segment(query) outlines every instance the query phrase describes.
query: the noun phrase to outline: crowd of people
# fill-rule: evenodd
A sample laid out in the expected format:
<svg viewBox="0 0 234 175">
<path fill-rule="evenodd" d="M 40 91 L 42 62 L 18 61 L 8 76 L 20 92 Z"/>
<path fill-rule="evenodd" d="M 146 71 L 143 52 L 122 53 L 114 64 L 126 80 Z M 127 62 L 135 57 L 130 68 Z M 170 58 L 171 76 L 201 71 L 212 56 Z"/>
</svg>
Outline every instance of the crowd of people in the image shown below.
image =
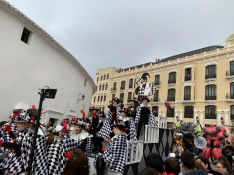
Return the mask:
<svg viewBox="0 0 234 175">
<path fill-rule="evenodd" d="M 210 161 L 204 158 L 205 157 L 198 156 L 196 157 L 193 152 L 188 151 L 184 151 L 181 155 L 180 159 L 176 159 L 175 155 L 171 154 L 167 157 L 163 159 L 159 156 L 155 154 L 150 155 L 146 159 L 146 167 L 141 173 L 140 171 L 140 175 L 232 175 L 233 171 L 229 162 L 225 156 L 221 157 L 212 168 Z"/>
<path fill-rule="evenodd" d="M 127 144 L 129 140 L 133 143 L 144 138 L 145 125 L 156 127 L 158 125 L 152 112 L 149 107 L 149 94 L 153 95 L 154 89 L 147 81 L 148 73 L 144 73 L 139 79 L 141 83 L 136 90 L 138 97 L 131 100 L 131 105 L 125 107 L 117 97 L 111 100 L 106 113 L 94 107 L 90 107 L 88 115 L 82 110 L 80 116 L 72 118 L 64 118 L 56 124 L 51 122 L 46 125 L 41 122 L 37 135 L 35 132 L 35 128 L 38 123 L 38 112 L 35 106 L 30 107 L 26 105 L 16 107 L 13 112 L 8 121 L 4 121 L 0 122 L 0 174 L 11 175 L 23 175 L 27 174 L 38 175 L 86 175 L 90 174 L 90 166 L 95 167 L 97 175 L 121 175 L 125 173 L 125 164 L 128 157 L 127 152 Z M 220 174 L 226 175 L 231 174 L 231 166 L 233 157 L 233 145 L 226 150 L 224 155 L 218 148 L 206 148 L 199 143 L 196 147 L 204 149 L 206 153 L 196 152 L 194 148 L 193 137 L 189 137 L 190 129 L 190 125 L 183 125 L 180 121 L 176 121 L 176 126 L 175 131 L 179 129 L 183 133 L 174 138 L 174 149 L 170 150 L 175 152 L 163 160 L 160 156 L 153 154 L 146 158 L 146 168 L 139 174 L 144 175 L 148 175 L 152 174 L 157 175 L 174 175 L 183 174 L 187 175 Z M 220 137 L 225 138 L 225 128 L 213 127 L 205 132 L 212 134 L 214 128 L 218 129 L 214 132 Z M 217 138 L 213 139 L 209 135 L 210 145 L 220 146 Z M 201 133 L 201 128 L 197 127 L 191 127 L 197 138 L 198 134 Z M 96 158 L 93 165 L 89 163 L 89 157 Z M 217 158 L 215 163 L 210 161 L 211 151 L 214 158 Z M 34 138 L 36 138 L 36 144 L 34 148 Z M 200 138 L 197 143 L 203 140 Z"/>
<path fill-rule="evenodd" d="M 0 167 L 3 174 L 24 174 L 30 170 L 32 174 L 47 174 L 51 175 L 63 174 L 67 175 L 74 174 L 89 174 L 89 169 L 88 156 L 92 155 L 96 155 L 95 167 L 97 170 L 97 174 L 123 174 L 126 160 L 126 148 L 127 140 L 132 140 L 136 141 L 144 132 L 145 125 L 156 126 L 155 119 L 151 111 L 148 107 L 149 98 L 145 97 L 141 99 L 141 105 L 136 105 L 137 100 L 133 98 L 131 107 L 125 108 L 118 98 L 114 98 L 110 103 L 108 112 L 106 114 L 95 107 L 90 108 L 88 117 L 81 109 L 82 117 L 64 118 L 57 126 L 52 126 L 50 122 L 47 126 L 41 125 L 38 132 L 35 150 L 32 150 L 34 131 L 38 114 L 35 105 L 31 108 L 19 107 L 15 109 L 10 117 L 9 121 L 4 121 L 0 123 L 1 133 L 0 143 L 1 153 L 1 162 Z M 29 166 L 31 151 L 35 151 L 31 171 Z M 81 161 L 81 156 L 84 160 Z"/>
</svg>

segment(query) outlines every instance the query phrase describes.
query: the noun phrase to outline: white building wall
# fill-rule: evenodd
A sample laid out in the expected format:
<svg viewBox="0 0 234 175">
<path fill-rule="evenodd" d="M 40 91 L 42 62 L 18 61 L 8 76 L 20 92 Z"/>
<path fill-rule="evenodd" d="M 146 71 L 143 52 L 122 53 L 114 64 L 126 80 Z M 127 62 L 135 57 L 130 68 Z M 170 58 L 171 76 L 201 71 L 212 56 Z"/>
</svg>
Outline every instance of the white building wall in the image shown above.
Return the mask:
<svg viewBox="0 0 234 175">
<path fill-rule="evenodd" d="M 12 112 L 12 110 L 17 103 L 21 101 L 37 105 L 39 101 L 38 89 L 47 86 L 58 89 L 57 94 L 55 99 L 49 99 L 44 101 L 44 108 L 63 113 L 66 111 L 72 115 L 76 115 L 80 109 L 84 107 L 85 111 L 87 112 L 90 105 L 90 102 L 95 86 L 93 81 L 84 69 L 79 66 L 79 63 L 73 59 L 73 57 L 60 48 L 39 30 L 35 27 L 20 17 L 10 10 L 3 8 L 0 4 L 0 81 L 0 120 L 7 119 Z M 20 40 L 22 33 L 24 27 L 25 27 L 32 31 L 32 35 L 28 45 Z M 78 100 L 79 94 L 85 94 L 85 100 Z M 87 81 L 86 88 L 84 85 L 85 78 Z"/>
</svg>

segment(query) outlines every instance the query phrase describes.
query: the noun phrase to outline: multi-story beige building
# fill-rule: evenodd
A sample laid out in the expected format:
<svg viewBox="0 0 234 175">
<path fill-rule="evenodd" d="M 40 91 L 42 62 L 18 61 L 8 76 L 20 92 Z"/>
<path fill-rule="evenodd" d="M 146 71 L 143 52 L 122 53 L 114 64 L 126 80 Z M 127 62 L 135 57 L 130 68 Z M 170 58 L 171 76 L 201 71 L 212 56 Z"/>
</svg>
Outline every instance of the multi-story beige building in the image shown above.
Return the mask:
<svg viewBox="0 0 234 175">
<path fill-rule="evenodd" d="M 202 125 L 213 123 L 221 124 L 222 122 L 228 126 L 232 125 L 231 118 L 234 123 L 234 35 L 230 35 L 226 40 L 226 46 L 212 46 L 188 52 L 152 62 L 123 69 L 109 68 L 97 70 L 96 91 L 92 98 L 92 105 L 106 110 L 110 100 L 114 97 L 119 97 L 125 105 L 128 105 L 129 100 L 134 96 L 136 97 L 135 90 L 135 79 L 139 77 L 142 73 L 147 72 L 150 74 L 150 80 L 147 81 L 155 84 L 156 88 L 156 93 L 151 98 L 150 105 L 156 116 L 162 116 L 167 117 L 168 122 L 174 122 L 177 115 L 181 120 L 195 122 L 197 117 L 199 119 Z"/>
</svg>

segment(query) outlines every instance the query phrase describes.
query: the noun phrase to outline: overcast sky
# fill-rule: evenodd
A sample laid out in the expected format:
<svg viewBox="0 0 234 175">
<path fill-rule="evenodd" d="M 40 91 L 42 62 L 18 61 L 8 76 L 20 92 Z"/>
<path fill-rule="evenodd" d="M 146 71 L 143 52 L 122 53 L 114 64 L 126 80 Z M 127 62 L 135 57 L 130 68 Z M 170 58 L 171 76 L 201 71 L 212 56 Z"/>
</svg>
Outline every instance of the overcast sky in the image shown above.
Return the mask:
<svg viewBox="0 0 234 175">
<path fill-rule="evenodd" d="M 225 45 L 225 40 L 229 35 L 234 33 L 234 0 L 7 0 L 14 6 L 34 21 L 51 35 L 73 55 L 77 58 L 80 63 L 84 66 L 90 75 L 95 78 L 96 69 L 101 68 L 112 67 L 123 68 L 153 61 L 157 58 L 162 58 L 212 45 Z"/>
</svg>

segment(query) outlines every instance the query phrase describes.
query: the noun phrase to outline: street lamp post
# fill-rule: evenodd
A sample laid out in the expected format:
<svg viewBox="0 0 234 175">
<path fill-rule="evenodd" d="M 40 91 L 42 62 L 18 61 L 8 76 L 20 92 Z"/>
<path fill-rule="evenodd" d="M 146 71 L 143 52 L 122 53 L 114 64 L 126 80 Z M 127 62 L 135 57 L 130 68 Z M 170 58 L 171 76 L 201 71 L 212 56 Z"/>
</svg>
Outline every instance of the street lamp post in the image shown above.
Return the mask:
<svg viewBox="0 0 234 175">
<path fill-rule="evenodd" d="M 40 89 L 40 92 L 37 94 L 40 94 L 40 98 L 38 110 L 38 114 L 36 119 L 36 123 L 34 131 L 32 147 L 31 149 L 32 149 L 29 156 L 29 162 L 27 170 L 27 174 L 30 175 L 32 170 L 32 165 L 34 156 L 34 152 L 36 145 L 36 141 L 38 133 L 38 130 L 40 126 L 40 120 L 42 108 L 42 105 L 45 98 L 51 98 L 51 99 L 55 98 L 55 97 L 57 90 L 58 89 L 51 89 L 48 87 L 45 88 L 47 89 L 43 88 L 45 89 Z"/>
</svg>

